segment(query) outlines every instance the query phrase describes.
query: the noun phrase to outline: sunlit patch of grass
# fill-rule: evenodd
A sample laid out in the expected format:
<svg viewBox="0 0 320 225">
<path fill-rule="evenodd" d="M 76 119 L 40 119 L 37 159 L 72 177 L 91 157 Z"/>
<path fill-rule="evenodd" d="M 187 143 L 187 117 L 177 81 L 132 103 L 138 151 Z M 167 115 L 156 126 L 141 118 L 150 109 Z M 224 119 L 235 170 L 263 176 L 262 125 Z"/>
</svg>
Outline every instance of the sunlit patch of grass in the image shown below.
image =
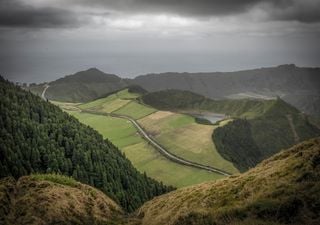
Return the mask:
<svg viewBox="0 0 320 225">
<path fill-rule="evenodd" d="M 29 176 L 39 181 L 48 181 L 56 183 L 73 187 L 77 187 L 79 184 L 76 180 L 71 177 L 66 176 L 57 174 L 33 174 Z"/>
</svg>

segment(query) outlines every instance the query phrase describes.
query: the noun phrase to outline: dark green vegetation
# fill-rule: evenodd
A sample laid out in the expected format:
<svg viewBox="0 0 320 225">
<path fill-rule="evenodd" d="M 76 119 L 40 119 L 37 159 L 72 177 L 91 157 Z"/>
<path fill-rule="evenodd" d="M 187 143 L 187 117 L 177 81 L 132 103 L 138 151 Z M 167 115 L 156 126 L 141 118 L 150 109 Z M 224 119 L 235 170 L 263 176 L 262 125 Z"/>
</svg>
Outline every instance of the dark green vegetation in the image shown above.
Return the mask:
<svg viewBox="0 0 320 225">
<path fill-rule="evenodd" d="M 50 87 L 47 91 L 47 99 L 66 102 L 87 102 L 106 95 L 111 92 L 116 91 L 131 85 L 137 85 L 150 92 L 171 89 L 175 89 L 191 91 L 200 94 L 209 98 L 219 99 L 228 98 L 267 98 L 279 96 L 302 111 L 313 116 L 320 116 L 320 77 L 320 68 L 301 68 L 294 65 L 282 65 L 277 67 L 265 68 L 242 71 L 230 72 L 196 73 L 174 73 L 150 74 L 137 77 L 133 79 L 122 79 L 117 76 L 104 73 L 94 68 L 71 75 L 65 77 L 49 83 Z M 35 93 L 40 94 L 43 89 L 44 85 L 40 84 L 29 88 Z"/>
<path fill-rule="evenodd" d="M 287 150 L 282 151 L 271 158 L 264 161 L 254 168 L 243 174 L 234 175 L 225 179 L 205 183 L 177 190 L 153 199 L 145 203 L 134 213 L 130 215 L 124 213 L 116 203 L 100 191 L 87 185 L 82 184 L 69 177 L 53 174 L 36 174 L 21 177 L 17 180 L 11 177 L 0 178 L 0 224 L 32 224 L 36 225 L 51 224 L 75 224 L 136 225 L 223 225 L 227 224 L 248 225 L 282 225 L 287 224 L 298 225 L 318 225 L 320 220 L 320 137 L 299 144 Z"/>
<path fill-rule="evenodd" d="M 251 131 L 251 124 L 246 120 L 239 119 L 228 123 L 223 129 L 219 128 L 216 129 L 213 135 L 214 142 L 220 154 L 226 159 L 231 162 L 233 162 L 240 171 L 244 171 L 251 167 L 253 167 L 259 162 L 263 159 L 263 153 L 261 153 L 258 147 L 253 139 L 253 135 Z"/>
<path fill-rule="evenodd" d="M 208 125 L 212 125 L 212 123 L 208 120 L 204 118 L 201 118 L 195 117 L 195 122 L 199 124 Z"/>
<path fill-rule="evenodd" d="M 8 225 L 15 224 L 32 224 L 36 225 L 53 224 L 102 224 L 111 225 L 122 224 L 124 213 L 118 205 L 100 191 L 89 186 L 80 183 L 68 177 L 50 174 L 48 175 L 35 175 L 22 177 L 17 180 L 11 177 L 0 179 L 0 224 L 4 224 Z"/>
<path fill-rule="evenodd" d="M 207 111 L 230 115 L 234 120 L 225 126 L 216 129 L 213 134 L 213 140 L 220 154 L 226 159 L 231 161 L 240 171 L 244 171 L 254 166 L 263 159 L 269 157 L 282 149 L 287 148 L 298 142 L 320 135 L 320 129 L 309 122 L 309 119 L 295 108 L 279 98 L 272 100 L 240 99 L 238 100 L 213 100 L 191 92 L 175 90 L 168 90 L 156 92 L 146 94 L 141 98 L 144 103 L 152 106 L 158 109 L 182 111 Z"/>
<path fill-rule="evenodd" d="M 173 151 L 179 149 L 179 152 L 174 152 L 184 158 L 186 155 L 191 161 L 195 160 L 201 163 L 203 158 L 207 164 L 208 160 L 215 166 L 229 172 L 238 172 L 231 163 L 223 159 L 216 151 L 213 145 L 211 137 L 213 127 L 200 125 L 195 123 L 193 118 L 189 116 L 167 112 L 158 112 L 154 109 L 139 103 L 136 99 L 141 95 L 139 90 L 135 91 L 130 87 L 127 89 L 121 90 L 106 97 L 84 104 L 72 104 L 58 103 L 58 105 L 74 116 L 81 122 L 90 126 L 115 144 L 126 156 L 140 172 L 145 172 L 149 176 L 168 185 L 173 185 L 177 188 L 223 177 L 217 174 L 195 168 L 182 165 L 175 162 L 171 161 L 162 155 L 139 134 L 137 129 L 131 122 L 126 119 L 106 116 L 106 113 L 119 114 L 125 115 L 134 118 L 140 118 L 137 122 L 145 127 L 147 132 L 153 133 L 164 134 L 161 138 L 168 148 Z M 197 154 L 192 154 L 193 150 Z"/>
<path fill-rule="evenodd" d="M 173 73 L 175 72 L 156 74 L 150 74 L 137 77 L 131 81 L 151 92 L 170 89 L 175 89 L 191 91 L 213 99 L 232 98 L 264 98 L 280 96 L 286 101 L 306 113 L 315 116 L 320 115 L 320 68 L 303 68 L 292 65 L 280 65 L 282 66 L 241 71 L 229 72 L 195 73 Z"/>
<path fill-rule="evenodd" d="M 149 225 L 182 225 L 186 224 L 203 225 L 222 225 L 226 224 L 249 225 L 257 224 L 266 225 L 294 224 L 319 225 L 320 219 L 320 138 L 316 138 L 299 144 L 287 150 L 281 152 L 259 164 L 256 168 L 252 169 L 245 173 L 214 182 L 206 183 L 178 190 L 156 198 L 144 204 L 138 212 L 142 219 L 142 224 Z"/>
<path fill-rule="evenodd" d="M 12 176 L 16 178 L 36 172 L 43 173 L 57 173 L 71 176 L 77 180 L 98 188 L 107 194 L 124 208 L 129 211 L 134 210 L 145 201 L 155 196 L 166 192 L 172 189 L 138 172 L 132 165 L 113 144 L 107 140 L 103 140 L 103 137 L 94 130 L 82 124 L 75 118 L 63 112 L 56 106 L 42 100 L 41 98 L 23 90 L 0 78 L 0 120 L 0 177 Z"/>
<path fill-rule="evenodd" d="M 86 71 L 82 71 L 72 75 L 66 76 L 55 81 L 48 83 L 50 86 L 46 92 L 46 97 L 51 100 L 67 102 L 86 102 L 97 98 L 107 94 L 111 92 L 119 90 L 127 86 L 126 82 L 118 76 L 111 74 L 107 74 L 98 70 L 99 69 L 92 68 Z M 35 90 L 35 94 L 40 87 L 34 86 L 30 88 L 31 91 Z"/>
</svg>

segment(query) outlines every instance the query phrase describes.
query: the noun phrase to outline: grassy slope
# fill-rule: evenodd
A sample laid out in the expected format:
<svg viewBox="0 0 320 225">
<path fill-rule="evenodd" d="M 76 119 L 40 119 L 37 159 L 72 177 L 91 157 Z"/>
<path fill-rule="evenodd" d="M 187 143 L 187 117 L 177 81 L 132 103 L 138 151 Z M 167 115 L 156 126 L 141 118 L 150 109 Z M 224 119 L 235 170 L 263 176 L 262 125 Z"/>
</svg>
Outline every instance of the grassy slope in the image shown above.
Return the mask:
<svg viewBox="0 0 320 225">
<path fill-rule="evenodd" d="M 217 181 L 193 186 L 181 189 L 158 197 L 146 203 L 138 210 L 138 214 L 143 220 L 142 224 L 155 225 L 159 225 L 164 224 L 168 225 L 197 224 L 233 224 L 246 225 L 259 224 L 263 225 L 276 224 L 303 224 L 314 225 L 319 224 L 320 218 L 320 138 L 304 142 L 277 154 L 271 158 L 262 162 L 255 168 L 243 174 Z"/>
<path fill-rule="evenodd" d="M 168 160 L 161 155 L 143 139 L 137 134 L 136 130 L 132 124 L 126 120 L 122 119 L 103 116 L 84 113 L 74 113 L 73 115 L 83 123 L 89 125 L 102 134 L 104 138 L 107 138 L 120 148 L 120 150 L 124 152 L 128 158 L 139 171 L 148 173 L 147 175 L 157 180 L 162 181 L 166 184 L 173 185 L 177 187 L 181 187 L 199 183 L 210 180 L 221 178 L 222 176 L 212 173 L 193 168 L 191 168 L 174 163 Z"/>
<path fill-rule="evenodd" d="M 226 114 L 238 119 L 245 119 L 248 124 L 248 129 L 242 130 L 243 126 L 239 127 L 237 120 L 234 120 L 231 125 L 219 128 L 213 133 L 213 139 L 220 154 L 227 160 L 239 158 L 239 145 L 245 146 L 240 154 L 246 157 L 246 149 L 251 146 L 248 152 L 251 152 L 252 159 L 239 162 L 236 160 L 231 160 L 239 170 L 244 171 L 253 166 L 258 162 L 278 152 L 280 149 L 289 147 L 300 141 L 320 135 L 320 130 L 307 121 L 309 120 L 295 108 L 280 99 L 268 100 L 240 99 L 242 100 L 213 100 L 188 91 L 170 90 L 166 90 L 147 94 L 141 97 L 141 101 L 158 109 L 175 110 L 191 110 L 195 109 Z M 239 132 L 244 134 L 238 137 Z M 292 118 L 292 124 L 290 124 L 290 118 Z M 249 138 L 251 143 L 247 144 L 248 140 Z"/>
<path fill-rule="evenodd" d="M 104 138 L 107 138 L 120 148 L 130 145 L 138 143 L 144 141 L 137 132 L 134 126 L 128 121 L 124 119 L 109 117 L 104 116 L 100 115 L 96 115 L 85 113 L 78 113 L 73 115 L 83 123 L 92 127 L 96 130 L 101 134 L 102 134 Z"/>
<path fill-rule="evenodd" d="M 113 112 L 116 114 L 129 116 L 135 119 L 139 119 L 144 117 L 156 111 L 155 109 L 138 103 L 134 101 L 131 101 L 131 102 L 127 104 L 115 111 Z"/>
<path fill-rule="evenodd" d="M 211 224 L 220 225 L 228 224 L 247 225 L 272 225 L 299 224 L 318 225 L 320 220 L 320 137 L 299 144 L 264 161 L 255 168 L 245 173 L 218 181 L 210 182 L 179 189 L 173 192 L 157 197 L 146 203 L 131 216 L 126 215 L 118 205 L 100 191 L 87 185 L 82 184 L 69 177 L 52 174 L 38 174 L 22 177 L 17 181 L 9 177 L 0 180 L 0 224 L 106 224 L 113 225 L 117 224 L 138 225 L 183 225 L 188 224 L 207 225 Z"/>
<path fill-rule="evenodd" d="M 82 184 L 68 177 L 47 174 L 45 175 L 35 175 L 23 177 L 16 181 L 12 178 L 5 178 L 0 180 L 0 205 L 2 206 L 0 212 L 0 223 L 3 224 L 121 224 L 124 222 L 123 218 L 124 214 L 121 208 L 113 201 L 100 191 L 87 185 Z"/>
<path fill-rule="evenodd" d="M 235 173 L 239 171 L 233 166 L 233 164 L 223 159 L 217 151 L 214 144 L 211 139 L 212 132 L 219 126 L 200 125 L 196 123 L 193 117 L 187 115 L 172 113 L 165 111 L 158 111 L 138 121 L 151 135 L 171 152 L 183 158 L 203 164 L 213 166 L 217 168 L 222 169 L 231 173 Z"/>
<path fill-rule="evenodd" d="M 138 170 L 145 172 L 150 176 L 165 183 L 180 187 L 198 183 L 209 180 L 221 178 L 222 176 L 204 171 L 179 165 L 169 161 L 158 153 L 154 148 L 146 143 L 136 132 L 136 130 L 133 125 L 125 120 L 121 119 L 83 113 L 70 112 L 82 122 L 94 128 L 122 149 L 122 150 Z M 140 94 L 127 91 L 130 89 L 124 89 L 124 90 L 114 93 L 104 98 L 77 106 L 81 109 L 86 109 L 103 112 L 111 112 L 116 114 L 127 115 L 136 119 L 143 118 L 155 112 L 156 110 L 150 107 L 138 103 L 134 100 L 140 96 Z M 177 127 L 185 125 L 186 123 L 196 126 L 193 118 L 186 116 L 178 115 L 177 118 L 168 121 L 168 126 Z M 113 107 L 115 103 L 121 101 L 127 101 L 123 106 Z"/>
<path fill-rule="evenodd" d="M 87 109 L 95 110 L 109 113 L 117 109 L 130 102 L 129 100 L 123 99 L 119 99 L 116 94 L 113 94 L 105 98 L 98 99 L 88 103 L 80 105 L 79 108 L 84 110 Z"/>
<path fill-rule="evenodd" d="M 202 163 L 209 164 L 233 173 L 238 171 L 231 163 L 225 160 L 217 153 L 211 139 L 211 134 L 214 127 L 197 124 L 192 117 L 184 115 L 167 112 L 154 112 L 157 110 L 141 104 L 135 101 L 141 94 L 130 92 L 129 89 L 125 89 L 108 96 L 94 101 L 76 106 L 84 110 L 92 110 L 100 112 L 111 112 L 117 114 L 127 115 L 136 119 L 142 118 L 138 122 L 146 126 L 145 127 L 149 133 L 165 131 L 155 138 L 171 151 L 179 156 Z M 180 187 L 220 178 L 223 176 L 179 165 L 168 160 L 162 156 L 151 146 L 140 137 L 133 125 L 129 122 L 122 119 L 84 113 L 79 113 L 72 111 L 71 113 L 75 116 L 82 122 L 92 127 L 115 144 L 123 151 L 133 164 L 139 171 L 145 172 L 150 176 L 165 183 Z M 147 121 L 159 113 L 168 113 L 174 115 L 166 118 Z M 194 135 L 198 135 L 199 139 L 193 139 Z M 125 102 L 123 105 L 116 103 Z M 65 107 L 64 103 L 60 106 Z M 186 143 L 183 142 L 190 141 Z"/>
<path fill-rule="evenodd" d="M 157 92 L 149 93 L 141 97 L 141 100 L 145 103 L 154 107 L 161 110 L 191 110 L 195 109 L 197 110 L 212 111 L 216 113 L 220 113 L 227 114 L 231 116 L 251 118 L 264 114 L 272 104 L 273 100 L 260 100 L 250 99 L 228 100 L 213 100 L 197 94 L 188 91 L 172 90 L 166 90 Z"/>
</svg>

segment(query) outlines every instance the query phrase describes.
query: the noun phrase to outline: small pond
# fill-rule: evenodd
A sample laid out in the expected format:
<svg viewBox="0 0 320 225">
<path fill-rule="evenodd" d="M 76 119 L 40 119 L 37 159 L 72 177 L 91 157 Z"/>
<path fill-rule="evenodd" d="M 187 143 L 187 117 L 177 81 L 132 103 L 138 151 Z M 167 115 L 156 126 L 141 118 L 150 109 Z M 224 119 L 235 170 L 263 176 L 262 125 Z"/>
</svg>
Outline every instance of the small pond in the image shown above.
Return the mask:
<svg viewBox="0 0 320 225">
<path fill-rule="evenodd" d="M 222 114 L 212 113 L 203 113 L 199 114 L 192 114 L 194 117 L 208 120 L 209 121 L 213 124 L 217 122 L 218 121 L 225 119 L 226 115 Z"/>
</svg>

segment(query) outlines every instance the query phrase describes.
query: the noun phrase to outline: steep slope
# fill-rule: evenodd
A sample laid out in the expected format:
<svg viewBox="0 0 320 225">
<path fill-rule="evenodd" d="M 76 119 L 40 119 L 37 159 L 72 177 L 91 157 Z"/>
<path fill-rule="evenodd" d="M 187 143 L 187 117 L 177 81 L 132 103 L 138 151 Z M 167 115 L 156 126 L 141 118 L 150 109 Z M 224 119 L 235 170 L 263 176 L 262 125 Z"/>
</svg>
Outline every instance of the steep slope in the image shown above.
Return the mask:
<svg viewBox="0 0 320 225">
<path fill-rule="evenodd" d="M 71 178 L 57 175 L 33 175 L 21 177 L 17 180 L 11 177 L 0 179 L 0 202 L 1 206 L 0 215 L 0 224 L 36 224 L 38 225 L 49 224 L 123 224 L 124 213 L 120 207 L 112 200 L 105 195 L 100 191 L 89 186 L 77 182 Z"/>
<path fill-rule="evenodd" d="M 131 211 L 135 209 L 145 201 L 155 196 L 166 192 L 172 189 L 140 173 L 133 167 L 131 163 L 110 141 L 106 140 L 96 131 L 83 124 L 54 105 L 44 101 L 39 97 L 27 92 L 16 86 L 0 78 L 0 177 L 12 176 L 16 178 L 36 172 L 45 173 L 49 173 L 54 172 L 74 177 L 77 180 L 96 187 L 106 193 L 126 210 Z"/>
<path fill-rule="evenodd" d="M 222 180 L 202 184 L 181 189 L 158 197 L 144 204 L 137 212 L 137 216 L 142 219 L 142 224 L 155 225 L 170 225 L 195 224 L 199 225 L 212 224 L 218 225 L 227 224 L 247 225 L 258 224 L 302 224 L 315 225 L 320 223 L 320 138 L 316 138 L 299 144 L 287 150 L 285 150 L 259 164 L 256 168 L 252 169 L 245 173 Z"/>
<path fill-rule="evenodd" d="M 85 71 L 78 72 L 72 75 L 69 75 L 52 82 L 48 83 L 50 86 L 46 92 L 46 97 L 51 100 L 61 101 L 68 102 L 86 102 L 97 98 L 110 92 L 122 89 L 127 85 L 125 81 L 119 77 L 115 75 L 111 74 L 107 74 L 95 68 L 92 68 Z M 39 87 L 33 86 L 30 91 L 35 90 L 36 94 Z"/>
<path fill-rule="evenodd" d="M 309 122 L 308 118 L 307 118 L 296 109 L 280 99 L 269 102 L 269 103 L 263 114 L 253 113 L 259 116 L 248 119 L 244 118 L 237 119 L 223 127 L 219 128 L 213 134 L 213 139 L 217 146 L 219 152 L 236 165 L 240 171 L 245 171 L 249 168 L 253 167 L 262 160 L 271 156 L 276 153 L 281 149 L 287 148 L 300 141 L 306 140 L 320 135 L 320 130 Z"/>
<path fill-rule="evenodd" d="M 213 140 L 220 154 L 227 160 L 233 162 L 236 167 L 242 172 L 254 166 L 263 159 L 267 158 L 276 153 L 281 149 L 290 147 L 298 142 L 320 135 L 320 130 L 309 122 L 307 117 L 294 107 L 285 102 L 279 98 L 273 100 L 245 99 L 213 100 L 197 94 L 188 91 L 172 90 L 161 91 L 149 93 L 141 97 L 141 101 L 154 107 L 160 109 L 189 112 L 197 111 L 197 113 L 206 112 L 222 113 L 233 117 L 233 121 L 222 127 L 217 128 L 213 133 Z"/>
<path fill-rule="evenodd" d="M 316 116 L 320 114 L 320 107 L 314 103 L 314 99 L 319 99 L 320 95 L 320 68 L 301 68 L 294 65 L 282 65 L 277 67 L 265 68 L 250 70 L 231 72 L 199 73 L 173 73 L 151 74 L 136 77 L 136 78 L 130 82 L 141 86 L 151 92 L 169 89 L 175 89 L 191 91 L 205 96 L 211 98 L 219 98 L 234 97 L 239 98 L 251 96 L 254 98 L 274 97 L 279 96 L 306 113 Z"/>
</svg>

